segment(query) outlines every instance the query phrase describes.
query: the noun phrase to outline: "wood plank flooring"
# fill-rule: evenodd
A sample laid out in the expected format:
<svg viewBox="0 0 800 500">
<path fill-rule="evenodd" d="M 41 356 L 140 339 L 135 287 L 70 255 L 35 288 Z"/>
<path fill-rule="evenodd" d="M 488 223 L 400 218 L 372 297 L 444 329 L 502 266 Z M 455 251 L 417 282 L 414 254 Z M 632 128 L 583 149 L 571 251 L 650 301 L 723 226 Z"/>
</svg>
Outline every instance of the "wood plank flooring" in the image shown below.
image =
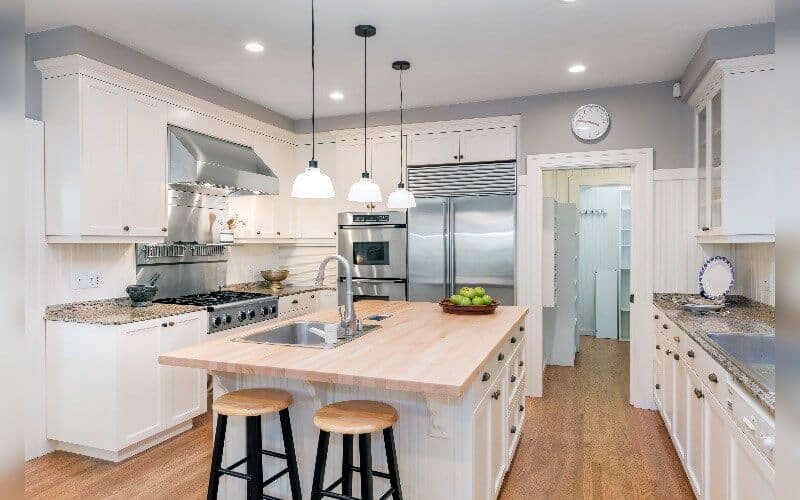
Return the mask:
<svg viewBox="0 0 800 500">
<path fill-rule="evenodd" d="M 543 399 L 527 399 L 528 417 L 518 451 L 506 478 L 500 497 L 504 500 L 549 498 L 692 498 L 692 492 L 665 428 L 656 412 L 633 409 L 628 403 L 628 343 L 581 337 L 581 350 L 576 367 L 551 367 L 546 370 Z M 211 445 L 211 425 L 209 415 L 196 418 L 193 429 L 120 464 L 114 464 L 64 452 L 56 452 L 26 463 L 26 496 L 33 498 L 184 498 L 197 499 L 205 497 Z"/>
</svg>

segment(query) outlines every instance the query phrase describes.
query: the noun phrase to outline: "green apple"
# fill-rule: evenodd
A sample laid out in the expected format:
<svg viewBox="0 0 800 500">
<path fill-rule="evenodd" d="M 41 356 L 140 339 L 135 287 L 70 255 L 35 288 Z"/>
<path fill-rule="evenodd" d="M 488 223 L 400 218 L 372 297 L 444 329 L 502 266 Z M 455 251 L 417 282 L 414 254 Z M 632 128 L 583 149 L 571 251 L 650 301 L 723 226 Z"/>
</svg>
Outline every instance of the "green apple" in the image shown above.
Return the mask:
<svg viewBox="0 0 800 500">
<path fill-rule="evenodd" d="M 484 304 L 482 297 L 475 297 L 471 299 L 471 304 L 475 306 L 483 306 Z"/>
<path fill-rule="evenodd" d="M 482 287 L 476 287 L 472 290 L 474 290 L 476 296 L 480 297 L 486 295 L 486 292 L 484 288 Z"/>
<path fill-rule="evenodd" d="M 483 295 L 485 296 L 481 297 L 482 301 L 484 305 L 491 305 L 493 301 L 492 297 L 488 295 Z"/>
<path fill-rule="evenodd" d="M 451 303 L 455 305 L 460 305 L 461 301 L 461 296 L 456 294 L 457 295 L 452 295 L 449 300 L 450 300 Z"/>
<path fill-rule="evenodd" d="M 470 299 L 474 298 L 476 295 L 474 288 L 464 287 L 460 290 L 460 295 L 461 295 Z"/>
<path fill-rule="evenodd" d="M 470 305 L 471 305 L 471 299 L 467 297 L 460 295 L 459 296 L 460 298 L 459 305 L 463 306 Z"/>
</svg>

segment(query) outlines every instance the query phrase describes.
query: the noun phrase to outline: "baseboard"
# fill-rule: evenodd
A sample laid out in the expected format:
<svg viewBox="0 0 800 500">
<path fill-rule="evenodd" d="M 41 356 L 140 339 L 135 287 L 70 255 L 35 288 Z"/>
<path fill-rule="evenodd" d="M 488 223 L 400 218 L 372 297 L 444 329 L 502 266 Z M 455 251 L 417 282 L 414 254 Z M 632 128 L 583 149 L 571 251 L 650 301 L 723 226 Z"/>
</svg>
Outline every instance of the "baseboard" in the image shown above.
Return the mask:
<svg viewBox="0 0 800 500">
<path fill-rule="evenodd" d="M 121 462 L 156 445 L 161 443 L 186 431 L 193 427 L 192 419 L 172 428 L 166 430 L 118 451 L 108 450 L 65 442 L 57 442 L 56 449 L 112 462 Z"/>
</svg>

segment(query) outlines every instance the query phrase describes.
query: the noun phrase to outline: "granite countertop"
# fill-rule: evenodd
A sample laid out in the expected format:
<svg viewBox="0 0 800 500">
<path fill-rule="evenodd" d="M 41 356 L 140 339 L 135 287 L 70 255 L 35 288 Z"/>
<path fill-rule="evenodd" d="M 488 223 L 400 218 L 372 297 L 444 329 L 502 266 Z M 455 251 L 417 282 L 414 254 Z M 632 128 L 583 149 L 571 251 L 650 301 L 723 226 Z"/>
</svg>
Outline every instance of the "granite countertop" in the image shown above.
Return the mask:
<svg viewBox="0 0 800 500">
<path fill-rule="evenodd" d="M 196 306 L 161 304 L 155 303 L 146 307 L 131 307 L 131 301 L 127 298 L 114 298 L 112 299 L 79 302 L 46 306 L 44 319 L 51 321 L 71 322 L 104 325 L 119 325 L 206 310 L 204 306 Z"/>
<path fill-rule="evenodd" d="M 273 289 L 269 288 L 266 281 L 259 281 L 257 282 L 251 282 L 228 285 L 226 289 L 239 292 L 264 293 L 279 297 L 323 290 L 336 290 L 336 287 L 326 286 L 300 286 L 286 285 L 281 289 Z"/>
<path fill-rule="evenodd" d="M 747 390 L 774 415 L 775 411 L 775 394 L 756 380 L 749 372 L 749 370 L 709 340 L 707 333 L 746 333 L 753 334 L 774 333 L 775 315 L 775 308 L 740 296 L 729 296 L 726 301 L 726 306 L 721 312 L 702 315 L 684 310 L 681 305 L 686 298 L 698 298 L 698 295 L 680 294 L 654 294 L 654 304 L 707 352 L 716 361 L 731 374 L 733 378 Z"/>
</svg>

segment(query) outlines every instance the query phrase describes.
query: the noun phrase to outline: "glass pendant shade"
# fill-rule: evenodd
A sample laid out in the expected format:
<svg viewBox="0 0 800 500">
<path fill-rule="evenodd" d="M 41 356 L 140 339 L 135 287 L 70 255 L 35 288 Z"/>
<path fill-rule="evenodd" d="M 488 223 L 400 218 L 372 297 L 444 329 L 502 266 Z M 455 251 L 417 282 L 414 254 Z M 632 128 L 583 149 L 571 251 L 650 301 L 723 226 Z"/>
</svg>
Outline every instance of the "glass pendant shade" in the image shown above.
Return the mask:
<svg viewBox="0 0 800 500">
<path fill-rule="evenodd" d="M 364 172 L 361 178 L 350 187 L 347 198 L 348 201 L 362 203 L 380 203 L 382 200 L 382 194 L 379 186 L 371 180 L 368 173 Z"/>
<path fill-rule="evenodd" d="M 403 184 L 399 184 L 397 189 L 390 194 L 387 201 L 387 207 L 391 209 L 404 209 L 416 207 L 416 202 L 413 193 L 407 190 Z"/>
<path fill-rule="evenodd" d="M 296 198 L 331 198 L 336 197 L 331 179 L 319 169 L 315 162 L 309 162 L 309 166 L 295 178 L 292 186 L 291 197 Z"/>
</svg>

